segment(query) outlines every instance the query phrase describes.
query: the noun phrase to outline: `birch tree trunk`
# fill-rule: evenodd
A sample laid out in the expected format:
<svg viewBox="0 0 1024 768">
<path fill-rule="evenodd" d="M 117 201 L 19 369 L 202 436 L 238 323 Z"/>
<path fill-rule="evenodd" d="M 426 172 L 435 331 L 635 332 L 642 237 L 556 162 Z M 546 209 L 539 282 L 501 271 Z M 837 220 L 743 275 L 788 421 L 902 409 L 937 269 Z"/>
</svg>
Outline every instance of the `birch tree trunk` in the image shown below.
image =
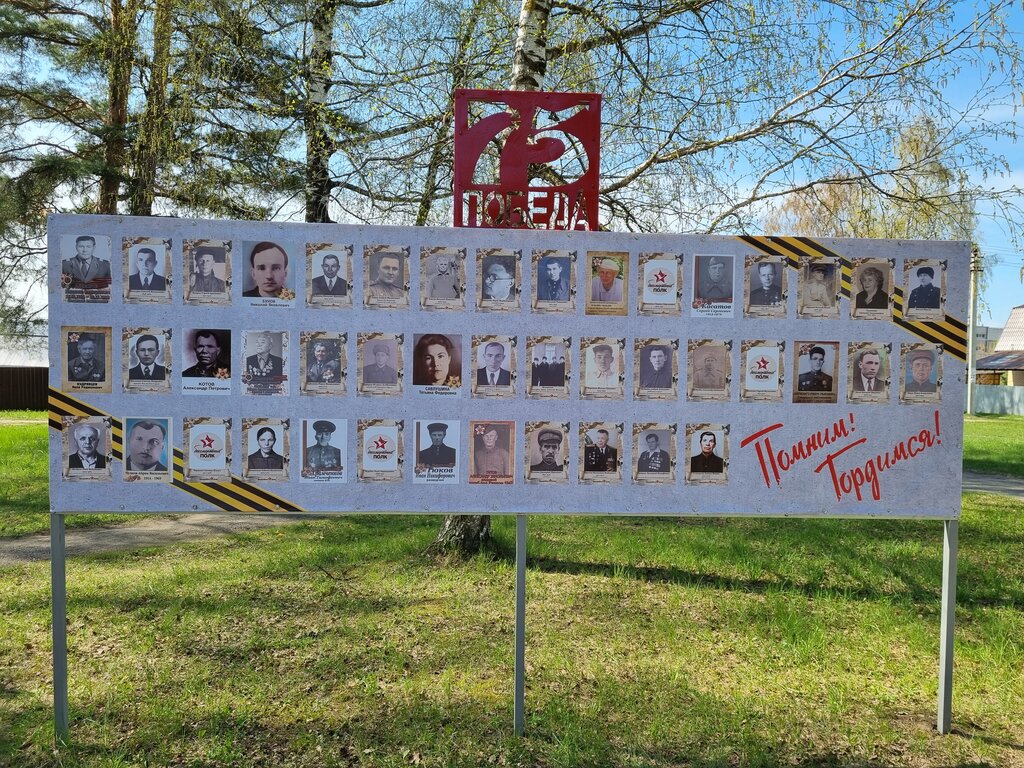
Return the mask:
<svg viewBox="0 0 1024 768">
<path fill-rule="evenodd" d="M 541 89 L 547 66 L 546 53 L 548 20 L 551 9 L 551 0 L 522 0 L 517 30 L 511 81 L 511 90 L 533 91 Z M 465 556 L 477 553 L 491 539 L 491 523 L 489 515 L 446 515 L 439 534 L 428 550 L 434 553 L 455 554 Z M 420 216 L 425 220 L 424 209 L 421 205 Z"/>
<path fill-rule="evenodd" d="M 334 42 L 333 30 L 341 0 L 324 0 L 314 5 L 311 19 L 312 43 L 308 60 L 307 88 L 308 94 L 303 117 L 306 141 L 305 186 L 305 221 L 313 223 L 330 223 L 329 206 L 332 188 L 330 160 L 336 150 L 327 125 L 329 117 L 328 97 L 333 76 Z"/>
</svg>

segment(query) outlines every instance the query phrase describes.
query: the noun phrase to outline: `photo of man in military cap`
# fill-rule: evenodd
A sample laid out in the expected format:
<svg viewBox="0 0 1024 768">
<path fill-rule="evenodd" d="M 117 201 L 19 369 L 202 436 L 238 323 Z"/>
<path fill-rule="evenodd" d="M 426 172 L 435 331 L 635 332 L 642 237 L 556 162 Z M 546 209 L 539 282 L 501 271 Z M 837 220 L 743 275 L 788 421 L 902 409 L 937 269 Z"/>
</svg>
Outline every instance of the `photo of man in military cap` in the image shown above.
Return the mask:
<svg viewBox="0 0 1024 768">
<path fill-rule="evenodd" d="M 549 427 L 539 430 L 536 438 L 540 456 L 540 460 L 530 465 L 530 473 L 545 472 L 543 473 L 562 473 L 564 466 L 564 457 L 562 447 L 564 438 L 561 430 Z"/>
<path fill-rule="evenodd" d="M 305 454 L 304 467 L 316 472 L 333 471 L 341 470 L 343 466 L 341 450 L 330 444 L 337 426 L 331 421 L 324 420 L 315 420 L 312 425 L 315 443 L 306 447 Z M 307 423 L 304 422 L 304 430 Z"/>
<path fill-rule="evenodd" d="M 427 429 L 431 442 L 429 447 L 419 450 L 417 457 L 417 464 L 427 467 L 452 467 L 456 465 L 457 454 L 456 449 L 445 444 L 448 429 L 448 425 L 443 422 L 434 422 L 427 425 Z"/>
</svg>

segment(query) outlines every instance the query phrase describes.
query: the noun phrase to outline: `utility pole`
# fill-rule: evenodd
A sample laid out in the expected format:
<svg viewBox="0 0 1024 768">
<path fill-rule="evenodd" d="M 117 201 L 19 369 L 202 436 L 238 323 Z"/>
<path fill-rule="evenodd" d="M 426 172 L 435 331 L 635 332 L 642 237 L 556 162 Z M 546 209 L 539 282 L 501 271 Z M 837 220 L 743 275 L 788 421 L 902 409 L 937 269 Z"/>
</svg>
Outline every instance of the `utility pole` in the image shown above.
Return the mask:
<svg viewBox="0 0 1024 768">
<path fill-rule="evenodd" d="M 974 416 L 976 407 L 975 397 L 976 367 L 975 338 L 978 309 L 978 284 L 982 270 L 980 249 L 976 243 L 972 243 L 971 262 L 970 270 L 971 274 L 970 285 L 970 308 L 968 322 L 968 371 L 966 411 L 968 415 Z"/>
</svg>

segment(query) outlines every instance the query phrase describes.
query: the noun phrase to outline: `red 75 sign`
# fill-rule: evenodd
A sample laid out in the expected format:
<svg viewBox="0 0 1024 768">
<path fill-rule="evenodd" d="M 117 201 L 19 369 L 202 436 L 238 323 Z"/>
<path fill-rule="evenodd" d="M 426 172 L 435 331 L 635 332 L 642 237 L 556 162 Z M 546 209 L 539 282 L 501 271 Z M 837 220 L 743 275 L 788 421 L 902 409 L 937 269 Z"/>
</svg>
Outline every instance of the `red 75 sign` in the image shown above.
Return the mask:
<svg viewBox="0 0 1024 768">
<path fill-rule="evenodd" d="M 455 93 L 454 226 L 481 227 L 598 230 L 598 195 L 601 94 L 459 89 Z M 534 171 L 545 166 L 559 178 L 538 179 Z M 497 180 L 494 184 L 494 159 L 486 153 L 497 145 Z M 478 118 L 470 125 L 470 108 Z"/>
</svg>

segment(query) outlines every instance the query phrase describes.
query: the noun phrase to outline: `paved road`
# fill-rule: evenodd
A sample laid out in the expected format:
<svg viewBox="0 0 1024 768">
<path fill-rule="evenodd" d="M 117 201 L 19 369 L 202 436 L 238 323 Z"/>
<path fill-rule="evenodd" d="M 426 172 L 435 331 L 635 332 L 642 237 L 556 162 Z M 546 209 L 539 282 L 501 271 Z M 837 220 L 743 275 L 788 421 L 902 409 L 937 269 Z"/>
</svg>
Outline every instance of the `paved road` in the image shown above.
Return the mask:
<svg viewBox="0 0 1024 768">
<path fill-rule="evenodd" d="M 66 540 L 68 556 L 159 546 L 282 525 L 310 517 L 305 515 L 232 515 L 202 514 L 198 515 L 184 515 L 177 519 L 144 517 L 139 523 L 109 528 L 67 529 Z M 0 539 L 0 567 L 49 560 L 49 534 L 9 539 Z M 1024 479 L 1004 476 L 965 472 L 963 478 L 963 490 L 996 493 L 1024 498 Z"/>
</svg>

